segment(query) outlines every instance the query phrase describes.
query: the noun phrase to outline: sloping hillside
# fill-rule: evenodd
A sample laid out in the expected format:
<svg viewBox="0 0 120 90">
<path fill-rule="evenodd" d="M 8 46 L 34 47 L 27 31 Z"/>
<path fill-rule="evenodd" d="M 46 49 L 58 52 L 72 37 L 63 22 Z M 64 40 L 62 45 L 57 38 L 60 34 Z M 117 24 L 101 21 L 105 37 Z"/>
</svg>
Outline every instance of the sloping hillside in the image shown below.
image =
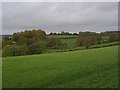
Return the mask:
<svg viewBox="0 0 120 90">
<path fill-rule="evenodd" d="M 6 88 L 44 88 L 48 87 L 49 88 L 56 88 L 54 87 L 61 88 L 104 88 L 108 87 L 110 88 L 119 87 L 117 86 L 118 82 L 118 51 L 117 53 L 118 46 L 111 46 L 113 47 L 108 47 L 96 49 L 85 50 L 69 52 L 57 53 L 45 54 L 37 55 L 25 56 L 11 57 L 3 58 L 3 87 Z"/>
</svg>

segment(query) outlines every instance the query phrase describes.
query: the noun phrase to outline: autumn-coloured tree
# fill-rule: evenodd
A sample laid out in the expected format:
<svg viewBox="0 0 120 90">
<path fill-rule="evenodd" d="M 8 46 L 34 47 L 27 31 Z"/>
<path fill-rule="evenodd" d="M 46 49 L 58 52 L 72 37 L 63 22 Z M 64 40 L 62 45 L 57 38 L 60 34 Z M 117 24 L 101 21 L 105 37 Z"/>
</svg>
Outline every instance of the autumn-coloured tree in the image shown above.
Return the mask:
<svg viewBox="0 0 120 90">
<path fill-rule="evenodd" d="M 19 40 L 17 41 L 20 41 L 16 43 L 20 45 L 26 44 L 27 39 L 23 36 L 19 37 Z"/>
<path fill-rule="evenodd" d="M 78 37 L 77 41 L 77 45 L 80 46 L 86 46 L 87 49 L 90 48 L 91 45 L 97 44 L 101 42 L 101 37 L 99 36 L 81 36 L 79 37 Z"/>
<path fill-rule="evenodd" d="M 45 31 L 41 30 L 39 30 L 35 33 L 36 37 L 36 40 L 45 40 L 46 39 L 46 35 Z"/>
<path fill-rule="evenodd" d="M 24 32 L 14 33 L 12 36 L 12 40 L 16 42 L 17 43 L 21 43 L 19 42 L 23 43 L 27 43 L 25 42 L 26 40 L 24 39 L 29 39 L 34 38 L 37 42 L 38 40 L 42 40 L 46 39 L 46 35 L 45 31 L 41 30 L 25 30 Z M 22 42 L 21 39 L 25 40 Z"/>
<path fill-rule="evenodd" d="M 26 40 L 26 45 L 28 45 L 28 46 L 36 42 L 35 38 L 30 38 Z"/>
</svg>

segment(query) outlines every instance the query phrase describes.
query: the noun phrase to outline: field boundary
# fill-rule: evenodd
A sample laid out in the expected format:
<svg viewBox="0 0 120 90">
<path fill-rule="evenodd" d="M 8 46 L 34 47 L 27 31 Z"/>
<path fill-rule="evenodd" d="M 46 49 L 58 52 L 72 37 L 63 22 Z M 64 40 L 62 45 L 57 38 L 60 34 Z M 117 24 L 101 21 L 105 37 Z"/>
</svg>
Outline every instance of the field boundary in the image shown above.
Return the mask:
<svg viewBox="0 0 120 90">
<path fill-rule="evenodd" d="M 52 52 L 48 52 L 46 53 L 51 53 L 64 52 L 74 51 L 83 50 L 88 50 L 85 48 L 81 49 L 74 49 L 64 50 Z M 112 44 L 110 45 L 105 45 L 101 46 L 91 47 L 90 49 L 100 48 L 107 47 L 120 45 L 120 44 Z"/>
</svg>

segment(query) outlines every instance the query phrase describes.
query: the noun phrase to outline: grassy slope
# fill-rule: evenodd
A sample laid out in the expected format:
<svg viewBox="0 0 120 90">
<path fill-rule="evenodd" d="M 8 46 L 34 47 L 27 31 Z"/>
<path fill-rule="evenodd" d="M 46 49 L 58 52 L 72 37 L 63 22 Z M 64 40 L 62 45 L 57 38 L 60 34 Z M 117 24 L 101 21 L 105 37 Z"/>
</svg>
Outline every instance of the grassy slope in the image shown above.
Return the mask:
<svg viewBox="0 0 120 90">
<path fill-rule="evenodd" d="M 63 44 L 64 43 L 67 43 L 68 47 L 68 48 L 72 48 L 72 47 L 76 46 L 77 39 L 62 39 Z"/>
<path fill-rule="evenodd" d="M 59 38 L 64 37 L 64 38 L 67 37 L 79 37 L 76 35 L 49 35 L 49 37 L 61 37 Z M 109 39 L 109 36 L 102 36 L 102 39 Z"/>
<path fill-rule="evenodd" d="M 63 38 L 70 37 L 79 37 L 75 35 L 50 35 L 47 37 L 58 37 L 60 38 L 63 37 L 61 38 L 65 37 Z"/>
<path fill-rule="evenodd" d="M 118 80 L 117 77 L 117 73 L 118 55 L 117 51 L 118 47 L 117 46 L 113 46 L 111 47 L 107 47 L 103 48 L 86 50 L 70 52 L 57 53 L 49 54 L 36 55 L 15 57 L 11 57 L 3 58 L 3 87 L 5 88 L 12 87 L 30 88 L 55 87 L 59 87 L 59 88 L 63 87 L 68 88 L 66 87 L 74 88 L 72 87 L 86 88 L 90 88 L 97 87 L 101 88 L 110 87 L 117 87 Z"/>
</svg>

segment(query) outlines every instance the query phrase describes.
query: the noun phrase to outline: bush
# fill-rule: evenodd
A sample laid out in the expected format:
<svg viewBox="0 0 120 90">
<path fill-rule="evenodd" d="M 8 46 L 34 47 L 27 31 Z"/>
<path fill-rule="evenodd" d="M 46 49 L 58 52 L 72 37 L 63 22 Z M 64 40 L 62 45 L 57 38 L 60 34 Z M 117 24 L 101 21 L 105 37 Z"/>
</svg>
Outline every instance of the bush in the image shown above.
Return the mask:
<svg viewBox="0 0 120 90">
<path fill-rule="evenodd" d="M 2 55 L 3 57 L 12 56 L 17 56 L 26 55 L 28 51 L 28 47 L 25 45 L 18 45 L 20 46 L 16 45 L 5 45 L 2 50 Z"/>
<path fill-rule="evenodd" d="M 28 46 L 24 44 L 24 45 L 19 46 L 20 50 L 20 55 L 24 55 L 28 54 Z"/>
<path fill-rule="evenodd" d="M 13 56 L 14 55 L 13 51 L 14 53 L 14 47 L 11 45 L 5 45 L 2 50 L 2 56 L 5 57 L 9 56 Z"/>
<path fill-rule="evenodd" d="M 45 48 L 45 43 L 43 42 L 37 42 L 39 43 L 35 43 L 29 46 L 28 50 L 28 54 L 31 54 L 29 55 L 34 54 L 40 54 L 45 52 L 46 46 Z"/>
<path fill-rule="evenodd" d="M 14 51 L 13 49 L 14 53 L 13 51 L 13 56 L 17 56 L 26 55 L 28 51 L 28 47 L 25 45 L 14 45 Z"/>
<path fill-rule="evenodd" d="M 63 43 L 62 42 L 60 38 L 52 37 L 48 38 L 47 37 L 46 43 L 46 47 L 49 48 L 56 49 L 67 48 L 67 44 Z"/>
<path fill-rule="evenodd" d="M 9 41 L 2 40 L 2 47 L 6 46 L 7 45 L 12 45 L 13 44 L 12 41 L 7 40 Z"/>
<path fill-rule="evenodd" d="M 86 46 L 87 49 L 90 48 L 91 45 L 95 45 L 96 44 L 101 43 L 101 37 L 99 36 L 82 36 L 78 38 L 77 41 L 77 45 L 80 46 Z"/>
<path fill-rule="evenodd" d="M 120 40 L 118 38 L 118 34 L 113 34 L 109 35 L 109 42 L 112 42 Z"/>
</svg>

